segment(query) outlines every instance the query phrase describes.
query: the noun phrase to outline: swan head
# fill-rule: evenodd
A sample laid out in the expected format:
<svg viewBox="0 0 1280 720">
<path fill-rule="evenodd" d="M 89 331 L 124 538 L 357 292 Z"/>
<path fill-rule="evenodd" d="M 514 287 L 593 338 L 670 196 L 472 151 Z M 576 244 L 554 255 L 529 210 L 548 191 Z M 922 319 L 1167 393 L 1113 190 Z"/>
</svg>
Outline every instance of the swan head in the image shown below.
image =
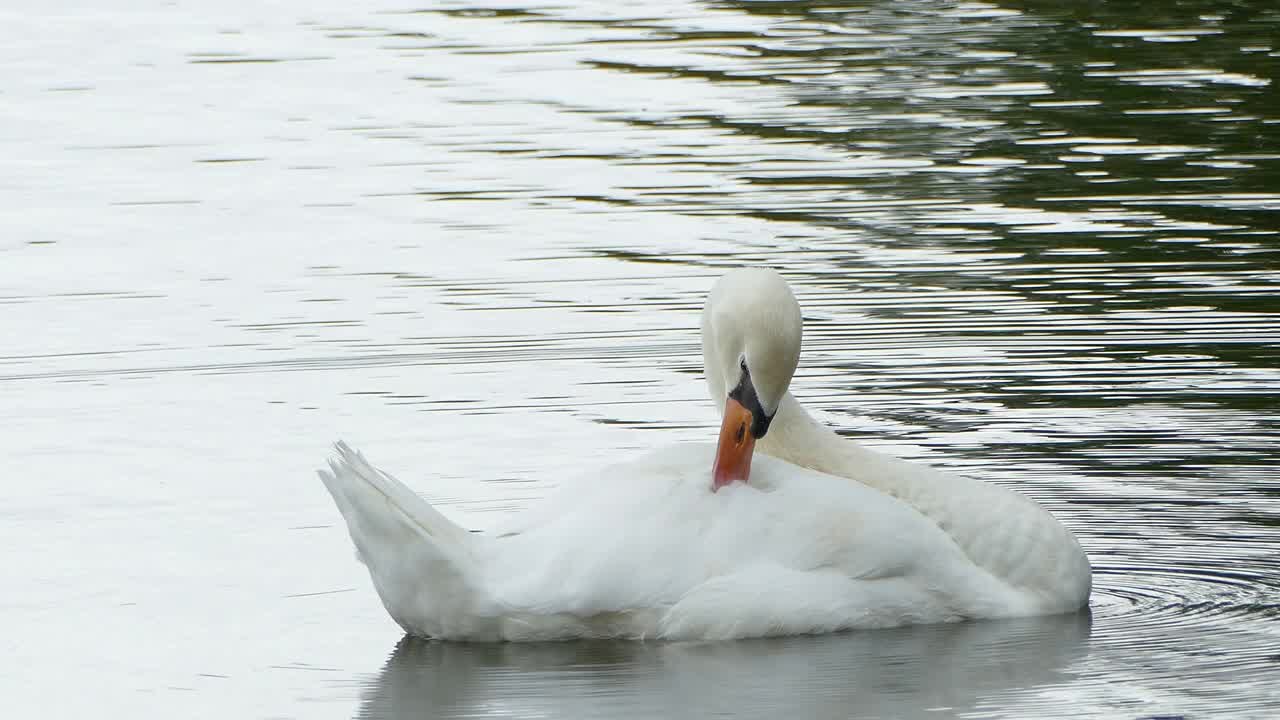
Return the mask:
<svg viewBox="0 0 1280 720">
<path fill-rule="evenodd" d="M 713 490 L 734 481 L 747 481 L 755 440 L 764 437 L 787 391 L 799 358 L 802 334 L 801 310 L 786 281 L 775 271 L 766 269 L 735 269 L 720 278 L 710 292 L 702 317 L 702 338 L 705 376 L 714 402 L 724 410 L 714 473 Z"/>
</svg>

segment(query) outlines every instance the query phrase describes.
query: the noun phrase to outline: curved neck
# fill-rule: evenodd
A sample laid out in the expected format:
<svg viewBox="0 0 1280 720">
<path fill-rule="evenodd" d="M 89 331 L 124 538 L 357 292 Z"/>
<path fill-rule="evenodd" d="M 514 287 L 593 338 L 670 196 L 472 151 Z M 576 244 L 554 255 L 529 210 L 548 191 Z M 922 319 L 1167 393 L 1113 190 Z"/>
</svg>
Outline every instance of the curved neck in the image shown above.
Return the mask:
<svg viewBox="0 0 1280 720">
<path fill-rule="evenodd" d="M 758 442 L 758 449 L 768 454 L 798 465 L 830 474 L 849 476 L 847 466 L 853 458 L 848 457 L 850 451 L 858 450 L 857 445 L 842 438 L 833 431 L 812 418 L 795 397 L 788 391 L 784 396 L 774 417 L 767 435 Z"/>
<path fill-rule="evenodd" d="M 757 450 L 800 466 L 829 474 L 847 478 L 890 495 L 910 501 L 921 489 L 919 479 L 902 470 L 902 461 L 863 447 L 855 441 L 841 436 L 812 417 L 791 393 L 786 392 L 767 435 L 758 442 Z"/>
</svg>

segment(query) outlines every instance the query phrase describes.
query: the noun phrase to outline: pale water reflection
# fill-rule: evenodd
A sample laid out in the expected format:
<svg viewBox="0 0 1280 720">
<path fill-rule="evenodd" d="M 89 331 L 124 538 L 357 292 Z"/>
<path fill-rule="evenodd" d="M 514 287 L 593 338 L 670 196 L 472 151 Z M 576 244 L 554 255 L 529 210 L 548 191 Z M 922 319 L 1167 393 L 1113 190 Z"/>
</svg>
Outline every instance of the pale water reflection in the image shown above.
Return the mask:
<svg viewBox="0 0 1280 720">
<path fill-rule="evenodd" d="M 69 1 L 0 9 L 0 152 L 9 171 L 0 178 L 0 452 L 9 467 L 0 497 L 0 558 L 12 578 L 0 596 L 0 692 L 10 713 L 34 716 L 326 717 L 469 714 L 639 717 L 686 708 L 749 715 L 791 706 L 824 717 L 892 717 L 923 710 L 987 717 L 1260 717 L 1279 702 L 1280 404 L 1280 120 L 1276 76 L 1280 14 L 1272 2 L 1191 0 L 1174 4 L 1000 2 L 422 2 L 313 0 L 302 4 L 139 2 L 105 11 Z M 604 644 L 489 648 L 403 643 L 372 592 L 332 504 L 313 474 L 334 439 L 345 438 L 467 525 L 482 530 L 590 462 L 714 433 L 714 412 L 701 385 L 696 326 L 703 295 L 724 267 L 755 262 L 783 269 L 806 308 L 805 352 L 794 390 L 845 434 L 904 456 L 1018 488 L 1056 512 L 1080 537 L 1097 569 L 1091 617 L 710 646 Z"/>
<path fill-rule="evenodd" d="M 1063 682 L 1087 649 L 1090 621 L 1087 613 L 1050 618 L 912 628 L 821 636 L 719 643 L 661 643 L 605 642 L 495 645 L 438 643 L 406 638 L 397 645 L 380 674 L 366 687 L 358 717 L 383 720 L 392 718 L 539 717 L 694 718 L 726 716 L 750 718 L 919 718 L 1000 708 L 1035 716 L 1040 705 L 1036 691 Z"/>
</svg>

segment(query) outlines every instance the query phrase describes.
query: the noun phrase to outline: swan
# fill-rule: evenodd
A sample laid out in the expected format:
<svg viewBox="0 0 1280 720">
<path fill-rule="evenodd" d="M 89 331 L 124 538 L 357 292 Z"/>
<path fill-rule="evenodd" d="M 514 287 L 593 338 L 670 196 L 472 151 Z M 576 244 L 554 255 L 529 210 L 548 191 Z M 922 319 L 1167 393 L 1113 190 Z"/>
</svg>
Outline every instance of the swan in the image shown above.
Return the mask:
<svg viewBox="0 0 1280 720">
<path fill-rule="evenodd" d="M 656 449 L 632 461 L 594 469 L 566 482 L 540 504 L 485 535 L 466 531 L 343 442 L 320 476 L 339 509 L 387 613 L 409 634 L 429 638 L 478 641 L 534 641 L 576 638 L 730 639 L 1072 612 L 1087 604 L 1091 581 L 1090 563 L 1073 535 L 1042 507 L 1016 492 L 964 477 L 952 476 L 863 448 L 814 420 L 788 390 L 801 353 L 801 310 L 785 279 L 770 269 L 736 269 L 721 276 L 708 295 L 701 322 L 705 380 L 722 417 L 717 443 L 689 443 Z"/>
</svg>

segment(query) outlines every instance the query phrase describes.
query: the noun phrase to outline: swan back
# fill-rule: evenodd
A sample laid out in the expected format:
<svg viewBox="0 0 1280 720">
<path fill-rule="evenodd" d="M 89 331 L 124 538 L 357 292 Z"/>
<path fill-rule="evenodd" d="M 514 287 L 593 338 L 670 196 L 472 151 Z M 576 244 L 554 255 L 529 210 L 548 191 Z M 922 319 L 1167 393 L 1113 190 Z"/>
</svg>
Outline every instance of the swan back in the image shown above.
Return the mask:
<svg viewBox="0 0 1280 720">
<path fill-rule="evenodd" d="M 804 467 L 848 479 L 903 502 L 933 522 L 957 544 L 969 561 L 1013 587 L 1036 596 L 1041 612 L 1066 612 L 1086 604 L 1091 590 L 1091 566 L 1076 537 L 1049 512 L 1025 496 L 1002 487 L 963 476 L 949 474 L 868 449 L 816 422 L 790 394 L 786 395 L 768 436 L 761 440 L 758 450 Z"/>
</svg>

